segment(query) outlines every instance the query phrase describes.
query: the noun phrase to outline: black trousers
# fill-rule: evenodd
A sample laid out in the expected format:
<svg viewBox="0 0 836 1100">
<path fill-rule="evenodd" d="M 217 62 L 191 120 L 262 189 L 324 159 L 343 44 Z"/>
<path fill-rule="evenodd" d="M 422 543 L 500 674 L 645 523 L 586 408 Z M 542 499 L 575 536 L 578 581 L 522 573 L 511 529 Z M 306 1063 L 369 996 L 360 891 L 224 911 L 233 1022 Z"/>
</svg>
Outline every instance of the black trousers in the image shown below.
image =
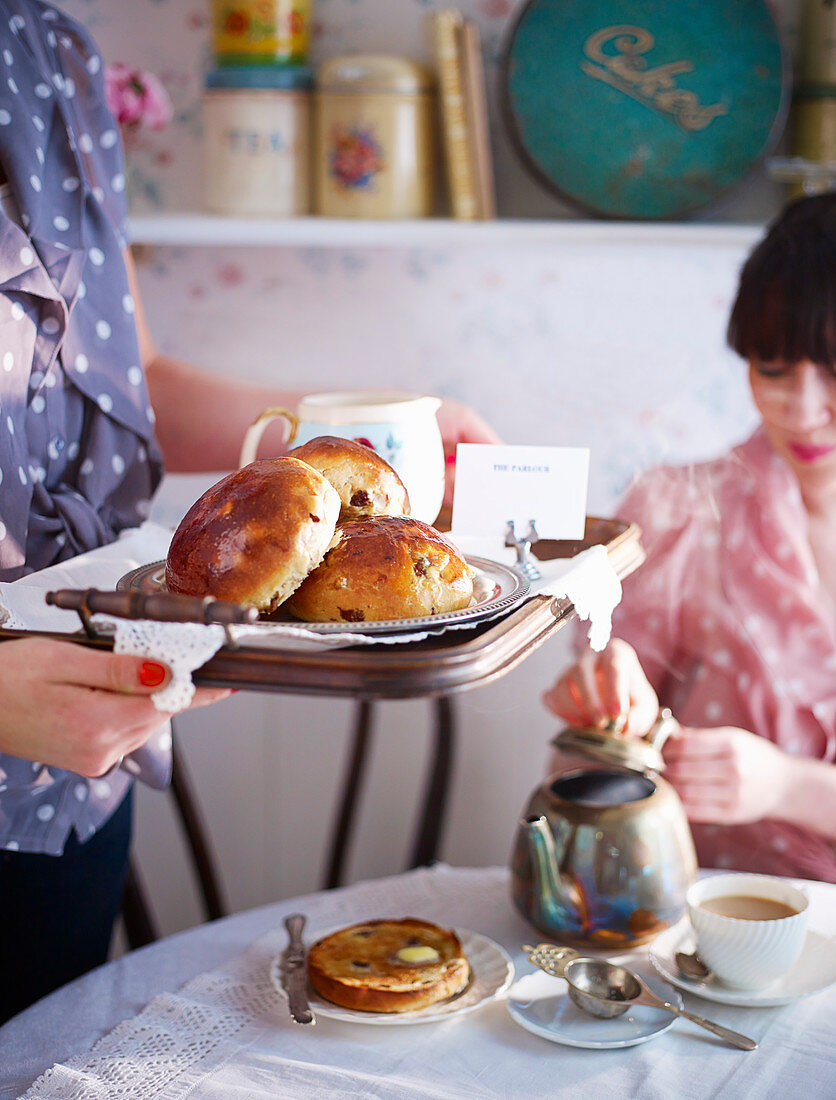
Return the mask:
<svg viewBox="0 0 836 1100">
<path fill-rule="evenodd" d="M 48 993 L 107 961 L 114 923 L 119 913 L 132 831 L 132 789 L 105 825 L 82 845 L 72 833 L 61 856 L 0 850 L 0 1025 Z"/>
</svg>

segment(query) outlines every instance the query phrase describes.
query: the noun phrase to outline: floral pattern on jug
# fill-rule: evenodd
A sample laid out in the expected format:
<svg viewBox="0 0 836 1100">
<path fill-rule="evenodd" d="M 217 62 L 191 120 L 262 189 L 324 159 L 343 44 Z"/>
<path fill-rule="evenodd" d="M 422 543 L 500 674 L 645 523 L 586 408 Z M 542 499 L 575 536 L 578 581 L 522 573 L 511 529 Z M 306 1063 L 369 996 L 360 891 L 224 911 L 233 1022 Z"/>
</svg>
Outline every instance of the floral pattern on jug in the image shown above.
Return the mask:
<svg viewBox="0 0 836 1100">
<path fill-rule="evenodd" d="M 301 399 L 295 412 L 279 407 L 265 409 L 249 428 L 243 442 L 239 465 L 244 466 L 256 458 L 261 437 L 268 423 L 281 418 L 287 423 L 286 445 L 299 446 L 319 436 L 337 436 L 350 439 L 373 449 L 393 467 L 406 487 L 410 503 L 410 515 L 429 524 L 437 518 L 443 502 L 445 482 L 445 460 L 442 440 L 436 414 L 442 402 L 437 397 L 400 391 L 351 391 L 311 394 Z"/>
</svg>

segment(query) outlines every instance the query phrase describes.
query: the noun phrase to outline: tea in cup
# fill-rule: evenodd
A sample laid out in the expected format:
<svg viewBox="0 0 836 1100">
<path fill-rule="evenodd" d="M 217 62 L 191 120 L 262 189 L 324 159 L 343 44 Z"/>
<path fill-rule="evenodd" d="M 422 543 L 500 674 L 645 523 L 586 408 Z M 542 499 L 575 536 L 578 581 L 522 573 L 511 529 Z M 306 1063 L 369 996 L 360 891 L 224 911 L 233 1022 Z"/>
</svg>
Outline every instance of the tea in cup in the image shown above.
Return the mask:
<svg viewBox="0 0 836 1100">
<path fill-rule="evenodd" d="M 743 990 L 758 990 L 773 984 L 788 972 L 800 956 L 806 937 L 809 900 L 803 891 L 784 879 L 766 875 L 733 873 L 708 877 L 692 885 L 686 895 L 687 908 L 696 939 L 698 955 L 724 985 Z"/>
<path fill-rule="evenodd" d="M 249 428 L 245 437 L 240 459 L 241 467 L 254 460 L 261 437 L 268 424 L 275 419 L 284 419 L 288 427 L 286 438 L 288 446 L 303 444 L 318 436 L 329 435 L 352 439 L 370 446 L 394 468 L 406 487 L 410 502 L 410 515 L 429 524 L 435 521 L 443 503 L 445 479 L 445 459 L 442 439 L 436 415 L 442 401 L 437 397 L 396 391 L 350 391 L 346 392 L 311 394 L 301 399 L 295 413 L 283 408 L 266 409 Z"/>
</svg>

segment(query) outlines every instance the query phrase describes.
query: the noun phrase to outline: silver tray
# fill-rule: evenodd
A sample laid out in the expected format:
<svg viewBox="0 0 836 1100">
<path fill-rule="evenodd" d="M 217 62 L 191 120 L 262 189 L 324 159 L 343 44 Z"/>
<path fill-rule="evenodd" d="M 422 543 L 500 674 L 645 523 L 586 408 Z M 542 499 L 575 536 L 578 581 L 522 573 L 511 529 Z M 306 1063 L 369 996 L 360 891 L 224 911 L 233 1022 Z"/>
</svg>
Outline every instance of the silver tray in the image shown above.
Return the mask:
<svg viewBox="0 0 836 1100">
<path fill-rule="evenodd" d="M 466 627 L 501 616 L 511 610 L 528 594 L 530 586 L 528 579 L 511 567 L 489 559 L 466 555 L 466 561 L 478 572 L 474 581 L 475 603 L 462 610 L 415 618 L 352 623 L 334 622 L 321 623 L 303 621 L 277 612 L 261 621 L 266 625 L 278 623 L 296 626 L 303 630 L 323 635 L 336 634 L 380 635 L 405 632 L 438 633 L 451 629 Z M 133 569 L 117 581 L 116 590 L 137 590 L 149 594 L 165 590 L 165 561 L 159 561 Z"/>
</svg>

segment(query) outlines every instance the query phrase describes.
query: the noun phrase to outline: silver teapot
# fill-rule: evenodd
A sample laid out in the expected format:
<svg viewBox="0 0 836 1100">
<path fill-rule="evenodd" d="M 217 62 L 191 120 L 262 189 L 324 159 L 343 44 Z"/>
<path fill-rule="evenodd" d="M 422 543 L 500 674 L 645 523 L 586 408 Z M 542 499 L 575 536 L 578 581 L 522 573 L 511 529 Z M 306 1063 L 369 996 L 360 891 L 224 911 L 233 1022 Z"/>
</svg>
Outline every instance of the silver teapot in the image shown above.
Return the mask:
<svg viewBox="0 0 836 1100">
<path fill-rule="evenodd" d="M 559 942 L 586 947 L 625 948 L 647 942 L 678 921 L 685 911 L 685 892 L 696 876 L 697 862 L 689 824 L 676 790 L 659 773 L 663 766 L 661 746 L 676 724 L 667 710 L 645 739 L 619 738 L 599 729 L 568 729 L 552 741 L 562 751 L 590 759 L 590 766 L 551 776 L 534 791 L 518 825 L 511 861 L 511 889 L 513 902 L 522 915 L 541 932 Z"/>
</svg>

